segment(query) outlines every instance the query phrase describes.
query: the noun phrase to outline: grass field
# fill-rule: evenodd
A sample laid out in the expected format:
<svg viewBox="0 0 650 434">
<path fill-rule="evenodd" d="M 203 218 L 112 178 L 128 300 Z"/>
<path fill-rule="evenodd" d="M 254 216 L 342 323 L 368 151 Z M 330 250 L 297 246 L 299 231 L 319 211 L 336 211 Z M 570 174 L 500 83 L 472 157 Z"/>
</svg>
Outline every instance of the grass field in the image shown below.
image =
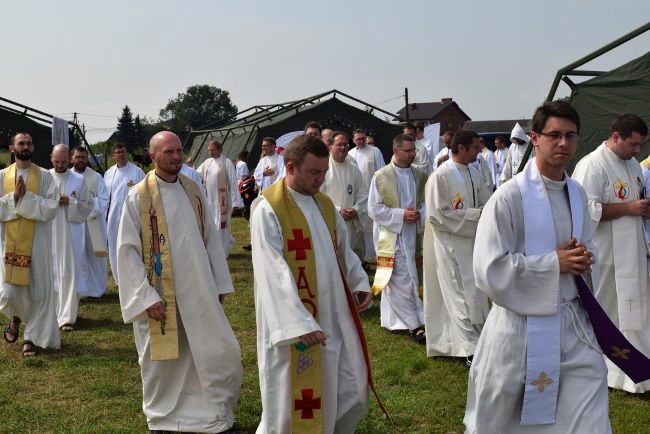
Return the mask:
<svg viewBox="0 0 650 434">
<path fill-rule="evenodd" d="M 0 433 L 44 432 L 69 433 L 143 433 L 148 429 L 141 408 L 141 382 L 131 327 L 122 323 L 117 292 L 111 287 L 107 295 L 98 300 L 85 299 L 81 302 L 77 331 L 62 335 L 62 348 L 58 351 L 43 351 L 39 357 L 27 359 L 21 357 L 19 345 L 0 344 Z M 403 433 L 457 433 L 463 430 L 462 421 L 466 399 L 467 370 L 460 360 L 444 358 L 432 359 L 426 357 L 424 347 L 415 345 L 405 334 L 394 334 L 380 328 L 377 301 L 374 307 L 362 315 L 373 366 L 375 382 L 387 408 Z M 261 411 L 257 376 L 252 268 L 249 253 L 240 248 L 248 239 L 247 223 L 238 217 L 233 224 L 237 244 L 230 255 L 229 262 L 236 293 L 226 299 L 224 306 L 241 346 L 244 371 L 242 391 L 236 414 L 236 426 L 243 432 L 254 433 Z M 650 393 L 638 396 L 610 390 L 610 415 L 615 433 L 650 433 Z M 358 433 L 394 433 L 371 399 L 370 414 L 359 427 Z"/>
</svg>

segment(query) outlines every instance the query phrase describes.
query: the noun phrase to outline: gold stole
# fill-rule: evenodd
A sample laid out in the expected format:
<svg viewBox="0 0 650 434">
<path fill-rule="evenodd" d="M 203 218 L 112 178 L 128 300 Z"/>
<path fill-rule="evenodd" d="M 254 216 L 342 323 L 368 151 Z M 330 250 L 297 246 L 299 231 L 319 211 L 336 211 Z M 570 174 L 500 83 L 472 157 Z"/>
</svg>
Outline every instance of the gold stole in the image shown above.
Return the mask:
<svg viewBox="0 0 650 434">
<path fill-rule="evenodd" d="M 96 257 L 107 257 L 107 241 L 103 233 L 102 227 L 98 216 L 94 217 L 89 217 L 87 220 L 88 229 L 94 253 Z M 85 172 L 82 174 L 85 178 L 87 182 L 88 190 L 92 199 L 96 198 L 98 194 L 97 176 L 95 171 L 87 167 L 85 171 L 88 172 L 88 176 L 85 176 Z"/>
<path fill-rule="evenodd" d="M 266 189 L 262 194 L 272 207 L 280 222 L 284 243 L 284 258 L 292 271 L 297 287 L 299 296 L 308 312 L 318 321 L 318 295 L 316 266 L 308 222 L 285 185 L 283 178 Z M 292 396 L 293 407 L 291 432 L 296 433 L 322 433 L 324 429 L 322 410 L 322 383 L 321 350 L 320 345 L 309 347 L 299 342 L 290 347 L 291 356 Z M 330 199 L 322 193 L 318 193 L 314 197 L 321 211 L 331 237 L 335 240 L 335 208 Z"/>
<path fill-rule="evenodd" d="M 165 213 L 154 169 L 146 175 L 144 180 L 138 184 L 140 211 L 141 235 L 143 251 L 143 261 L 147 269 L 147 278 L 149 283 L 158 293 L 162 299 L 166 314 L 166 320 L 162 322 L 149 319 L 150 349 L 151 360 L 156 361 L 177 359 L 179 357 L 175 294 L 174 289 L 174 279 L 171 261 L 171 250 L 170 239 L 167 229 Z M 196 216 L 198 226 L 205 243 L 204 218 L 202 195 L 196 183 L 190 179 L 179 173 L 179 180 L 189 199 Z"/>
<path fill-rule="evenodd" d="M 228 221 L 228 194 L 227 196 L 229 178 L 228 180 L 227 167 L 224 156 L 224 161 L 220 164 L 215 160 L 217 167 L 216 177 L 217 185 L 217 196 L 220 212 L 220 229 L 226 229 Z"/>
<path fill-rule="evenodd" d="M 18 216 L 18 218 L 4 223 L 5 229 L 4 281 L 5 283 L 22 286 L 28 286 L 31 262 L 32 250 L 36 221 L 28 219 Z M 29 168 L 29 172 L 26 187 L 26 191 L 39 195 L 41 174 L 38 166 L 31 164 Z M 16 166 L 13 164 L 5 170 L 4 185 L 4 195 L 15 192 L 16 175 Z"/>
<path fill-rule="evenodd" d="M 390 231 L 382 227 L 380 229 L 378 243 L 376 272 L 372 289 L 376 295 L 387 285 L 390 280 L 394 266 L 394 259 L 396 250 L 397 234 Z M 376 183 L 379 192 L 383 203 L 390 208 L 400 208 L 397 185 L 397 179 L 392 164 L 389 164 L 375 173 Z M 426 181 L 426 176 L 422 171 L 412 169 L 416 186 L 416 210 L 420 207 L 424 198 L 424 189 Z M 416 233 L 415 258 L 418 275 L 418 284 L 420 288 L 423 284 L 422 267 L 422 235 Z"/>
</svg>

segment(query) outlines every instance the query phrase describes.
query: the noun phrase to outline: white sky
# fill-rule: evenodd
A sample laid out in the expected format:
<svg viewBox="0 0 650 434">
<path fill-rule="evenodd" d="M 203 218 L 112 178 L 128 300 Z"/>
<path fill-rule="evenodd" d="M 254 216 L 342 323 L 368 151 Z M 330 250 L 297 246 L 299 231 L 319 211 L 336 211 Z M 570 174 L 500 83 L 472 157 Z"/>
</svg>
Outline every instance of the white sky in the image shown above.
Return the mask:
<svg viewBox="0 0 650 434">
<path fill-rule="evenodd" d="M 557 70 L 650 21 L 650 4 L 645 0 L 484 1 L 390 1 L 380 0 L 170 1 L 45 1 L 23 0 L 0 3 L 0 38 L 4 63 L 0 71 L 0 96 L 69 119 L 76 110 L 88 130 L 90 143 L 109 137 L 125 104 L 142 116 L 156 117 L 167 101 L 193 84 L 209 84 L 229 91 L 238 109 L 302 98 L 335 88 L 394 113 L 404 105 L 399 97 L 407 85 L 411 102 L 428 102 L 451 96 L 473 120 L 527 118 L 546 96 Z M 650 46 L 648 32 L 582 69 L 611 69 L 647 52 Z M 566 95 L 569 89 L 561 83 L 559 96 Z"/>
</svg>

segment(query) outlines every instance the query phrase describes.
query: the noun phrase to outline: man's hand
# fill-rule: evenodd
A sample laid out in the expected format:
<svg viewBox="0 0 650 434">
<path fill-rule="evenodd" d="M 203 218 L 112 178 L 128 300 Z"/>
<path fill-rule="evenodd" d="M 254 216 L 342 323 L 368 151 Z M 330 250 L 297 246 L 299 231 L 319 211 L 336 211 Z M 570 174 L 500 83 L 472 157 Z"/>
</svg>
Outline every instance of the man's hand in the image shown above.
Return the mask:
<svg viewBox="0 0 650 434">
<path fill-rule="evenodd" d="M 157 302 L 146 309 L 146 313 L 149 318 L 158 321 L 162 321 L 166 320 L 166 316 L 165 309 L 162 302 Z"/>
<path fill-rule="evenodd" d="M 350 214 L 348 210 L 344 208 L 340 208 L 339 211 L 339 213 L 345 221 L 351 220 L 351 218 Z"/>
<path fill-rule="evenodd" d="M 588 251 L 585 245 L 577 242 L 574 238 L 562 244 L 556 250 L 559 262 L 561 274 L 568 274 L 579 275 L 583 273 L 591 271 L 591 266 L 594 262 L 592 253 Z"/>
<path fill-rule="evenodd" d="M 640 216 L 644 218 L 650 218 L 650 200 L 645 199 L 636 200 L 631 202 L 626 202 L 628 213 L 628 215 L 635 216 Z"/>
<path fill-rule="evenodd" d="M 351 219 L 355 219 L 359 217 L 358 216 L 357 211 L 353 208 L 349 208 L 348 211 L 351 217 Z"/>
<path fill-rule="evenodd" d="M 447 154 L 440 156 L 437 161 L 439 165 L 443 163 L 449 159 L 449 155 Z"/>
<path fill-rule="evenodd" d="M 275 170 L 272 168 L 267 166 L 263 171 L 263 177 L 270 176 L 275 173 Z"/>
<path fill-rule="evenodd" d="M 16 202 L 24 195 L 26 191 L 26 187 L 23 179 L 22 176 L 19 176 L 17 181 L 16 182 L 14 193 L 14 201 Z"/>
<path fill-rule="evenodd" d="M 414 223 L 418 222 L 420 219 L 420 215 L 419 211 L 412 207 L 404 209 L 404 215 L 403 219 L 405 222 Z"/>
<path fill-rule="evenodd" d="M 321 331 L 315 331 L 310 333 L 309 333 L 300 337 L 300 341 L 304 344 L 309 347 L 321 344 L 326 347 L 326 339 L 325 334 Z"/>
<path fill-rule="evenodd" d="M 357 299 L 359 302 L 357 309 L 358 312 L 362 312 L 368 308 L 373 299 L 373 292 L 371 291 L 367 293 L 361 292 L 355 292 L 354 295 Z"/>
<path fill-rule="evenodd" d="M 69 204 L 69 197 L 65 195 L 61 194 L 60 196 L 59 203 L 60 206 L 68 206 Z"/>
</svg>

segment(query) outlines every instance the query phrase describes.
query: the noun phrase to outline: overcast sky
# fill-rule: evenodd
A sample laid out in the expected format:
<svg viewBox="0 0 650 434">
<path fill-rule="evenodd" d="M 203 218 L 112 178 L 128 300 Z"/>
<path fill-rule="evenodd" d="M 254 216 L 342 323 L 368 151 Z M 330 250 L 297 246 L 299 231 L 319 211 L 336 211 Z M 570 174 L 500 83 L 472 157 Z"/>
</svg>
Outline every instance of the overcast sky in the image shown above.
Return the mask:
<svg viewBox="0 0 650 434">
<path fill-rule="evenodd" d="M 646 0 L 490 1 L 387 1 L 381 0 L 169 1 L 23 1 L 3 2 L 0 7 L 3 66 L 0 70 L 0 96 L 70 119 L 75 110 L 88 130 L 90 143 L 108 138 L 124 105 L 128 104 L 137 115 L 155 117 L 169 99 L 193 84 L 208 84 L 227 90 L 240 110 L 256 104 L 267 104 L 302 98 L 335 88 L 392 112 L 402 107 L 404 86 L 409 88 L 410 102 L 428 102 L 451 96 L 473 120 L 505 119 L 529 117 L 536 106 L 544 100 L 557 70 L 650 21 L 650 6 Z M 648 52 L 650 35 L 646 33 L 584 68 L 608 70 Z M 568 88 L 562 84 L 560 96 L 567 94 Z"/>
</svg>

